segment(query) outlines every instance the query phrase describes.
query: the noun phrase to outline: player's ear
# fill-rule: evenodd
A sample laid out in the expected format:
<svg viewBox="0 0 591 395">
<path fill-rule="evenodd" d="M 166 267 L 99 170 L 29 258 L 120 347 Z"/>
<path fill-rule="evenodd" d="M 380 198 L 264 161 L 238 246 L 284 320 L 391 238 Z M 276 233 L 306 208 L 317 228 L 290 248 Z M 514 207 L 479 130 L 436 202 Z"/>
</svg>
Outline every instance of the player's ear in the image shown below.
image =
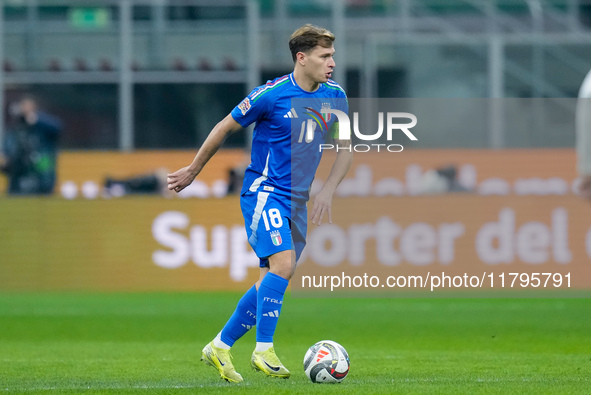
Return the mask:
<svg viewBox="0 0 591 395">
<path fill-rule="evenodd" d="M 303 52 L 298 52 L 296 55 L 296 60 L 300 65 L 304 66 L 306 62 L 306 54 Z"/>
</svg>

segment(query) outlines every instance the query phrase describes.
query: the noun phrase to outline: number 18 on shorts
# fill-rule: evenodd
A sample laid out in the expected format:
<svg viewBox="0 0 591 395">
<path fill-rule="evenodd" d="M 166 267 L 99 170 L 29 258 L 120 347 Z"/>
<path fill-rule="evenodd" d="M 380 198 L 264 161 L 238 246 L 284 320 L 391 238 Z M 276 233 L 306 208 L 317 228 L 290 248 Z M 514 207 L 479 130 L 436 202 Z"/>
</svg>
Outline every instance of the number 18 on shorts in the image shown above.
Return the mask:
<svg viewBox="0 0 591 395">
<path fill-rule="evenodd" d="M 293 208 L 290 199 L 270 192 L 259 191 L 254 193 L 248 192 L 241 196 L 241 206 L 244 218 L 248 241 L 261 261 L 262 266 L 266 265 L 266 258 L 276 253 L 287 250 L 295 249 L 298 258 L 305 245 L 306 223 L 307 210 L 305 204 Z"/>
</svg>

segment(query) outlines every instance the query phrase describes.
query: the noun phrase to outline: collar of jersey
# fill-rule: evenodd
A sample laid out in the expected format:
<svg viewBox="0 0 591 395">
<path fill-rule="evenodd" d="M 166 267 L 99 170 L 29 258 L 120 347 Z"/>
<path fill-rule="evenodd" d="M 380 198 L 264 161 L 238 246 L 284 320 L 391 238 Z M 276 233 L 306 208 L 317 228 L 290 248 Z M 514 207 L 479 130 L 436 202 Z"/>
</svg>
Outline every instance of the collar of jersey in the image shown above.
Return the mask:
<svg viewBox="0 0 591 395">
<path fill-rule="evenodd" d="M 314 91 L 310 92 L 305 90 L 299 86 L 295 80 L 295 77 L 293 76 L 293 72 L 289 74 L 289 76 L 290 80 L 294 86 L 298 88 L 299 90 L 308 94 L 314 94 L 318 92 L 323 88 L 324 84 L 325 83 L 320 83 L 318 89 L 317 89 Z"/>
</svg>

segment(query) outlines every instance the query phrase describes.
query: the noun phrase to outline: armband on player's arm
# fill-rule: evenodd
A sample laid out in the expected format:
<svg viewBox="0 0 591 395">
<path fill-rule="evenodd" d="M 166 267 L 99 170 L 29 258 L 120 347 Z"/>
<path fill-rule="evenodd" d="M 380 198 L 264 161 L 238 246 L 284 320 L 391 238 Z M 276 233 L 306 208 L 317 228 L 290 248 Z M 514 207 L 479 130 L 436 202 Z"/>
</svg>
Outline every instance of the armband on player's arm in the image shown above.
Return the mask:
<svg viewBox="0 0 591 395">
<path fill-rule="evenodd" d="M 326 187 L 330 187 L 334 191 L 340 183 L 347 173 L 352 163 L 352 158 L 351 139 L 339 139 L 339 125 L 335 121 L 331 127 L 331 135 L 333 136 L 336 147 L 337 155 L 332 167 L 328 178 L 325 184 Z"/>
<path fill-rule="evenodd" d="M 339 132 L 339 122 L 335 121 L 331 126 L 330 131 L 330 135 L 333 141 L 334 141 L 337 148 L 337 152 L 346 151 L 352 152 L 351 151 L 351 139 L 340 139 Z"/>
</svg>

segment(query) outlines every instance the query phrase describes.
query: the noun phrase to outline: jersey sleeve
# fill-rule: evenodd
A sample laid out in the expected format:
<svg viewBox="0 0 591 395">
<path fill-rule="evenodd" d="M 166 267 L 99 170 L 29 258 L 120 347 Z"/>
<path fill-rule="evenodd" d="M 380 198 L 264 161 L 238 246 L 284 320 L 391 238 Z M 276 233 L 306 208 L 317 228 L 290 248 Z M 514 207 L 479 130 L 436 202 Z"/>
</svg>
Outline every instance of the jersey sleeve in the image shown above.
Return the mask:
<svg viewBox="0 0 591 395">
<path fill-rule="evenodd" d="M 334 106 L 336 109 L 341 111 L 348 115 L 349 113 L 349 106 L 347 97 L 345 92 L 341 88 L 336 92 L 336 96 L 333 100 L 334 102 Z M 337 120 L 330 126 L 330 139 L 338 139 L 339 135 L 339 124 Z"/>
<path fill-rule="evenodd" d="M 232 110 L 231 114 L 235 121 L 236 121 L 244 128 L 248 127 L 251 124 L 267 117 L 270 111 L 271 102 L 265 94 L 261 94 L 261 90 L 264 86 L 262 87 L 257 87 Z"/>
<path fill-rule="evenodd" d="M 349 110 L 349 108 L 348 99 L 346 94 L 344 91 L 340 90 L 337 95 L 337 109 L 338 109 L 348 114 Z"/>
</svg>

